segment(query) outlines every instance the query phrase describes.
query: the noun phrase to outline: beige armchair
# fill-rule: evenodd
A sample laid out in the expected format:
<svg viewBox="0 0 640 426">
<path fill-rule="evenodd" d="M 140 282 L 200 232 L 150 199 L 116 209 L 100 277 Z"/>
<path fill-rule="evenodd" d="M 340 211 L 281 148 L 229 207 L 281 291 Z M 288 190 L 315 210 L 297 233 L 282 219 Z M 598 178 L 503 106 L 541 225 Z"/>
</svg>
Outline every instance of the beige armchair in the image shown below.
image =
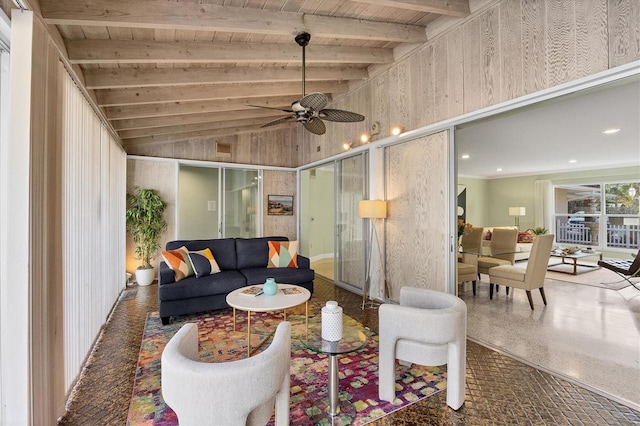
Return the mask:
<svg viewBox="0 0 640 426">
<path fill-rule="evenodd" d="M 272 343 L 265 351 L 252 357 L 230 362 L 214 363 L 199 362 L 197 325 L 192 323 L 184 325 L 170 340 L 163 351 L 161 359 L 161 386 L 163 399 L 176 413 L 180 425 L 219 425 L 230 426 L 263 425 L 268 423 L 275 409 L 275 425 L 289 425 L 290 365 L 291 346 L 290 341 L 291 326 L 289 322 L 281 322 L 277 328 Z"/>
<path fill-rule="evenodd" d="M 494 284 L 507 286 L 507 296 L 509 291 L 509 287 L 524 289 L 526 291 L 529 303 L 532 310 L 534 309 L 531 293 L 531 289 L 539 289 L 543 301 L 545 305 L 547 304 L 543 286 L 554 238 L 554 234 L 539 235 L 535 238 L 526 269 L 510 265 L 497 266 L 489 269 L 490 287 L 490 297 L 492 300 Z"/>
<path fill-rule="evenodd" d="M 429 366 L 447 365 L 447 405 L 456 410 L 462 406 L 465 396 L 467 306 L 463 301 L 454 295 L 432 290 L 408 287 L 402 287 L 400 291 L 400 304 L 382 304 L 379 309 L 379 399 L 387 401 L 394 401 L 396 397 L 395 382 L 395 359 L 404 365 L 414 364 Z"/>
<path fill-rule="evenodd" d="M 478 275 L 477 260 L 478 256 L 474 252 L 480 253 L 482 246 L 482 239 L 485 228 L 477 227 L 465 234 L 461 238 L 461 245 L 463 253 L 458 253 L 457 274 L 457 283 L 458 285 L 471 280 L 475 293 L 476 282 Z"/>
</svg>

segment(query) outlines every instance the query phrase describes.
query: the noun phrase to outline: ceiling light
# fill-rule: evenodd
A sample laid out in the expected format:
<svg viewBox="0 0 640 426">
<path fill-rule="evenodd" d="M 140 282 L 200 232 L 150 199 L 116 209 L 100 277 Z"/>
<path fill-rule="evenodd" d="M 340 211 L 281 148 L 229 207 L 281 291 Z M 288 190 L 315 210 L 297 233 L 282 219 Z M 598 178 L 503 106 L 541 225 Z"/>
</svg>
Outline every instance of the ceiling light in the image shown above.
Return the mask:
<svg viewBox="0 0 640 426">
<path fill-rule="evenodd" d="M 370 139 L 370 135 L 366 133 L 363 133 L 360 138 L 360 139 L 362 143 L 366 143 L 369 142 Z"/>
<path fill-rule="evenodd" d="M 622 129 L 616 128 L 613 128 L 605 130 L 601 133 L 609 135 L 610 134 L 614 134 L 620 131 Z"/>
<path fill-rule="evenodd" d="M 572 163 L 577 163 L 577 160 L 575 159 L 571 159 L 567 162 Z"/>
<path fill-rule="evenodd" d="M 391 134 L 394 136 L 398 136 L 403 131 L 402 127 L 398 126 L 396 126 L 391 129 Z"/>
<path fill-rule="evenodd" d="M 353 144 L 345 142 L 343 145 L 343 149 L 346 151 L 350 150 L 352 145 Z"/>
<path fill-rule="evenodd" d="M 503 169 L 501 168 L 497 168 L 496 171 L 499 172 L 503 171 Z"/>
<path fill-rule="evenodd" d="M 468 154 L 463 154 L 461 157 L 461 159 L 469 159 L 470 157 L 470 155 Z"/>
</svg>

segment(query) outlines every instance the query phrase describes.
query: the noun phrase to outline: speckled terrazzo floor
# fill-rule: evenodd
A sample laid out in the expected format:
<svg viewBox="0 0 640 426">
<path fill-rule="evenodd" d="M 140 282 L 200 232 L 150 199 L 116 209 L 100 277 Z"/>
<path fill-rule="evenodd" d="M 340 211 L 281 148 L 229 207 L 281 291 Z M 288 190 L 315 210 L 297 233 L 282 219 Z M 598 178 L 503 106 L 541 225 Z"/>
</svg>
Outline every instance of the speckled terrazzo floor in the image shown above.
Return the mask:
<svg viewBox="0 0 640 426">
<path fill-rule="evenodd" d="M 525 425 L 529 424 L 580 425 L 635 425 L 640 424 L 640 412 L 634 410 L 576 384 L 535 368 L 469 340 L 467 351 L 467 379 L 466 402 L 457 413 L 446 406 L 446 395 L 442 392 L 373 423 L 379 425 Z M 67 403 L 67 412 L 59 421 L 59 425 L 125 425 L 142 331 L 147 312 L 157 310 L 157 285 L 128 288 L 116 305 Z M 374 330 L 378 328 L 376 310 L 360 310 L 361 297 L 335 286 L 321 278 L 317 278 L 314 296 L 321 300 L 337 300 L 347 314 L 357 319 Z"/>
</svg>

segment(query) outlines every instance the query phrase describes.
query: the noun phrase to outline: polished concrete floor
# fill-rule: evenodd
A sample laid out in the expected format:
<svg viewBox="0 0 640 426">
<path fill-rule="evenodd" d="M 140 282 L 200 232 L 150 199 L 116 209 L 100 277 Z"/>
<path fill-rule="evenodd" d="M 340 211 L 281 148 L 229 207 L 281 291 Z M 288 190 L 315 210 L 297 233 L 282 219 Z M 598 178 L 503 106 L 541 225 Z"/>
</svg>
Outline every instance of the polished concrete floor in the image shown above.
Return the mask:
<svg viewBox="0 0 640 426">
<path fill-rule="evenodd" d="M 467 351 L 467 383 L 465 405 L 456 412 L 446 406 L 446 394 L 441 392 L 374 422 L 379 425 L 541 425 L 545 424 L 562 425 L 640 425 L 640 412 L 591 390 L 573 380 L 564 380 L 562 375 L 548 373 L 546 368 L 536 368 L 504 354 L 515 350 L 493 350 L 469 340 Z M 157 310 L 157 285 L 126 289 L 106 324 L 68 401 L 67 412 L 59 421 L 59 425 L 122 425 L 126 423 L 128 409 L 142 331 L 147 312 Z M 322 301 L 337 300 L 347 313 L 377 332 L 377 310 L 360 310 L 361 296 L 350 293 L 321 278 L 317 278 L 314 297 Z M 552 290 L 548 294 L 550 304 L 546 311 L 538 308 L 533 315 L 519 309 L 520 297 L 517 292 L 513 300 L 504 301 L 504 294 L 491 301 L 497 311 L 505 311 L 494 333 L 503 335 L 507 329 L 514 328 L 515 318 L 535 318 L 542 316 L 552 321 L 555 316 L 561 318 L 567 315 L 554 312 L 553 307 L 559 305 L 559 297 Z M 469 306 L 469 330 L 475 330 L 477 321 L 488 321 L 486 317 L 475 317 L 476 306 L 485 305 L 482 291 L 474 300 L 462 293 Z M 525 339 L 519 331 L 515 333 L 516 346 L 525 344 Z M 513 312 L 513 319 L 505 315 L 509 311 Z"/>
<path fill-rule="evenodd" d="M 532 292 L 535 308 L 531 311 L 525 291 L 516 289 L 507 296 L 503 288 L 489 301 L 489 284 L 486 275 L 481 275 L 484 281 L 478 284 L 478 295 L 473 296 L 470 284 L 466 284 L 459 292 L 459 296 L 468 304 L 468 337 L 486 346 L 500 350 L 545 370 L 578 383 L 602 394 L 640 410 L 640 291 L 630 285 L 619 291 L 564 281 L 545 280 L 545 289 L 548 305 L 544 306 L 538 290 Z M 593 279 L 617 280 L 617 276 L 613 272 L 603 270 L 604 274 L 592 274 Z M 592 275 L 588 273 L 581 276 L 583 280 Z"/>
</svg>

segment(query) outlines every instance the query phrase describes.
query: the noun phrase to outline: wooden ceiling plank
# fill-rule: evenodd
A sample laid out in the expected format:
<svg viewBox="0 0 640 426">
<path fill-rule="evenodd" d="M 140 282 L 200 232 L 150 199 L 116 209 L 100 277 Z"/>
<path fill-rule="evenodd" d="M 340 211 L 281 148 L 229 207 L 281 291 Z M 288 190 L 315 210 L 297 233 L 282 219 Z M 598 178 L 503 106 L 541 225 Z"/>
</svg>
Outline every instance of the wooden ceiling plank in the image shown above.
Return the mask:
<svg viewBox="0 0 640 426">
<path fill-rule="evenodd" d="M 136 119 L 116 120 L 111 122 L 113 127 L 116 131 L 148 128 L 166 126 L 183 125 L 243 119 L 285 116 L 287 112 L 270 109 L 253 108 L 251 109 L 211 113 L 190 114 L 156 117 L 151 117 Z"/>
<path fill-rule="evenodd" d="M 47 23 L 59 25 L 118 26 L 180 30 L 215 31 L 238 33 L 255 33 L 290 36 L 302 31 L 307 31 L 316 36 L 355 39 L 365 39 L 401 42 L 426 42 L 426 33 L 424 27 L 383 22 L 366 21 L 359 19 L 312 15 L 292 12 L 272 11 L 261 9 L 201 4 L 194 2 L 169 2 L 165 0 L 148 0 L 144 2 L 116 0 L 40 0 L 42 15 Z"/>
<path fill-rule="evenodd" d="M 246 67 L 237 67 L 233 68 L 193 68 L 151 69 L 120 68 L 110 69 L 91 69 L 84 72 L 88 89 L 164 86 L 191 85 L 198 84 L 220 84 L 258 82 L 297 81 L 302 80 L 301 67 L 282 67 L 268 68 Z M 350 80 L 365 80 L 368 76 L 366 69 L 351 67 L 307 67 L 306 72 L 306 81 L 333 80 L 343 81 Z"/>
<path fill-rule="evenodd" d="M 209 122 L 183 125 L 165 126 L 141 129 L 124 130 L 117 132 L 122 139 L 128 139 L 152 136 L 157 135 L 166 135 L 170 134 L 191 132 L 195 131 L 212 130 L 251 126 L 258 128 L 271 120 L 265 117 L 259 117 L 257 118 L 232 120 L 228 120 L 219 122 Z M 295 120 L 291 122 L 295 123 Z"/>
<path fill-rule="evenodd" d="M 199 62 L 214 63 L 232 62 L 237 63 L 257 63 L 270 62 L 277 63 L 302 62 L 302 49 L 294 44 L 268 44 L 177 42 L 159 42 L 108 40 L 68 40 L 66 44 L 70 62 L 79 64 L 102 63 L 195 63 Z M 306 50 L 306 63 L 393 63 L 393 49 L 371 48 L 348 46 L 327 46 L 309 46 Z"/>
<path fill-rule="evenodd" d="M 300 83 L 286 82 L 282 83 L 256 83 L 225 85 L 193 86 L 183 86 L 148 88 L 95 90 L 99 105 L 103 107 L 119 105 L 173 102 L 180 101 L 193 101 L 226 98 L 251 98 L 255 97 L 293 95 L 302 93 Z M 308 82 L 307 87 L 307 93 L 317 92 L 328 93 L 345 93 L 348 89 L 348 84 L 341 82 L 322 82 Z"/>
<path fill-rule="evenodd" d="M 175 102 L 171 102 L 156 104 L 130 105 L 126 105 L 107 107 L 103 110 L 113 124 L 119 120 L 150 117 L 161 117 L 191 114 L 238 110 L 251 109 L 254 108 L 247 105 L 247 99 L 239 99 L 219 99 L 214 102 L 209 101 Z M 279 96 L 259 97 L 250 99 L 252 104 L 278 108 L 289 107 L 292 101 L 296 100 L 300 97 L 297 95 Z"/>
<path fill-rule="evenodd" d="M 240 133 L 255 132 L 265 130 L 267 129 L 261 129 L 257 126 L 240 126 L 242 127 L 229 128 L 214 130 L 201 130 L 182 133 L 171 134 L 145 137 L 126 139 L 123 140 L 123 144 L 124 148 L 135 146 L 144 146 L 183 141 L 194 138 L 209 138 L 228 135 L 235 135 Z M 291 122 L 268 127 L 268 131 L 292 126 Z"/>
<path fill-rule="evenodd" d="M 394 8 L 398 8 L 416 11 L 458 17 L 466 17 L 470 15 L 469 0 L 351 0 L 356 2 L 365 3 L 378 6 L 385 6 Z"/>
</svg>

